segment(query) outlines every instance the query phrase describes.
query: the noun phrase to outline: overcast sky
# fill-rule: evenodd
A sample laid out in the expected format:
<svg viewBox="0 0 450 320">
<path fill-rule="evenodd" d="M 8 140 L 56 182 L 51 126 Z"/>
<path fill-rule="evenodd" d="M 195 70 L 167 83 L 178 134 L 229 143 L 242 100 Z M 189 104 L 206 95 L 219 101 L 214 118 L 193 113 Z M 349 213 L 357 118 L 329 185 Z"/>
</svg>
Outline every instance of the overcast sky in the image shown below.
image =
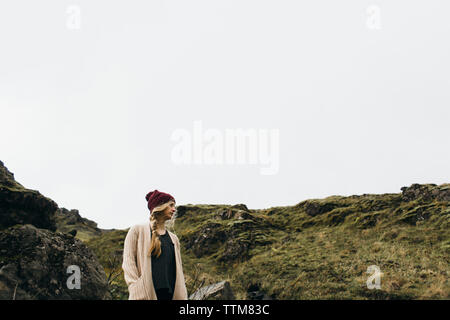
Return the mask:
<svg viewBox="0 0 450 320">
<path fill-rule="evenodd" d="M 100 228 L 124 229 L 148 219 L 145 194 L 154 189 L 172 194 L 178 204 L 244 204 L 253 209 L 294 205 L 306 199 L 369 193 L 399 193 L 401 187 L 416 183 L 450 183 L 450 128 L 450 4 L 449 0 L 341 1 L 232 0 L 122 1 L 5 1 L 0 2 L 0 159 L 25 187 L 39 191 L 65 208 L 79 210 L 82 216 L 97 222 Z M 235 149 L 224 144 L 227 131 L 239 135 L 239 129 L 256 134 L 257 140 L 248 143 L 243 150 L 254 155 L 253 161 L 207 164 L 212 149 L 225 158 Z M 197 161 L 179 162 L 189 156 L 198 155 Z"/>
</svg>

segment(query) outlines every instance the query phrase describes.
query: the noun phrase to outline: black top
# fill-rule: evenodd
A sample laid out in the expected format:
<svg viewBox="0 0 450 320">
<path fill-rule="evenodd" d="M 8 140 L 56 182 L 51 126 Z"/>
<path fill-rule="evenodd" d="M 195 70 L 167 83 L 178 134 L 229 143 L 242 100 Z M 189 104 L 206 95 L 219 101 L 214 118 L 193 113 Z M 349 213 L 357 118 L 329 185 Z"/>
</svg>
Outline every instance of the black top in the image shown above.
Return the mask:
<svg viewBox="0 0 450 320">
<path fill-rule="evenodd" d="M 169 235 L 167 229 L 165 234 L 159 236 L 161 243 L 161 254 L 158 258 L 152 254 L 151 259 L 152 277 L 155 290 L 165 288 L 169 290 L 169 293 L 173 293 L 174 291 L 176 275 L 176 269 L 175 254 L 174 245 Z"/>
</svg>

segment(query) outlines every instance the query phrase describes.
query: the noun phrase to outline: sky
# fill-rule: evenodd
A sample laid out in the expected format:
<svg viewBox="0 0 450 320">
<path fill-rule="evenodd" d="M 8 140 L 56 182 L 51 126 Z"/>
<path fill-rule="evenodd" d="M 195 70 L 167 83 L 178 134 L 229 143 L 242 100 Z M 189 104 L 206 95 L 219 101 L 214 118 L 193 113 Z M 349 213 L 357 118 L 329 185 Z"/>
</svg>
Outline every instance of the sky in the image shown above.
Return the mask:
<svg viewBox="0 0 450 320">
<path fill-rule="evenodd" d="M 155 189 L 172 194 L 178 204 L 246 204 L 250 210 L 293 205 L 307 199 L 368 194 L 399 193 L 401 187 L 417 183 L 450 183 L 450 121 L 450 2 L 446 0 L 298 1 L 276 0 L 68 1 L 5 1 L 0 2 L 0 159 L 21 184 L 52 199 L 61 207 L 80 210 L 80 215 L 96 222 L 103 229 L 123 229 L 149 220 L 145 194 Z"/>
</svg>

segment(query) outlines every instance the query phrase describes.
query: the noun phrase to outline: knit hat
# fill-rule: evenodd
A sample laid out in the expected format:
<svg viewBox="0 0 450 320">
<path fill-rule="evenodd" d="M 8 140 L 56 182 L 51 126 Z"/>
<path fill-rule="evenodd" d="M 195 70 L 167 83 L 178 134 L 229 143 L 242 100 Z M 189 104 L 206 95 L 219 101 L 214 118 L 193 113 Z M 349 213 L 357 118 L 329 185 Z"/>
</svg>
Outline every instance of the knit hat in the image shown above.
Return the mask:
<svg viewBox="0 0 450 320">
<path fill-rule="evenodd" d="M 146 199 L 148 203 L 148 207 L 150 211 L 151 214 L 153 210 L 153 209 L 158 206 L 167 202 L 171 200 L 175 201 L 174 197 L 171 195 L 167 193 L 161 192 L 155 189 L 155 190 L 148 193 L 145 198 Z"/>
</svg>

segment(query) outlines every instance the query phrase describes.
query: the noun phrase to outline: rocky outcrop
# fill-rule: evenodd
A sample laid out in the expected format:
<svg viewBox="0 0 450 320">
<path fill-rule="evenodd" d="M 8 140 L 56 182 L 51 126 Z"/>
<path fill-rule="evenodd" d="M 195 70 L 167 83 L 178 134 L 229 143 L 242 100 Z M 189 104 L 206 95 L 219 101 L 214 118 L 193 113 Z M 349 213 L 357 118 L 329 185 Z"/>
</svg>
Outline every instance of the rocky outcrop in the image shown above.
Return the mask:
<svg viewBox="0 0 450 320">
<path fill-rule="evenodd" d="M 196 257 L 199 258 L 205 255 L 215 255 L 218 262 L 226 262 L 240 260 L 244 260 L 249 258 L 248 252 L 255 244 L 268 244 L 269 242 L 264 236 L 264 230 L 271 227 L 269 222 L 247 211 L 241 207 L 230 207 L 226 208 L 221 208 L 212 212 L 212 221 L 204 225 L 197 231 L 186 237 L 185 248 L 193 252 Z"/>
<path fill-rule="evenodd" d="M 0 231 L 0 299 L 106 299 L 110 297 L 108 290 L 105 272 L 95 256 L 81 241 L 67 234 L 56 233 L 27 224 L 13 227 Z M 68 266 L 77 266 L 80 271 L 80 285 L 79 289 L 70 285 L 76 283 L 74 277 L 70 278 L 73 273 Z"/>
<path fill-rule="evenodd" d="M 9 171 L 4 165 L 4 164 L 1 160 L 0 163 L 0 185 L 3 186 L 11 188 L 24 188 L 22 185 L 15 181 L 14 176 L 14 174 Z"/>
<path fill-rule="evenodd" d="M 79 239 L 82 240 L 86 240 L 93 237 L 98 236 L 102 234 L 104 230 L 98 228 L 97 223 L 88 219 L 81 217 L 78 210 L 75 209 L 69 210 L 65 208 L 58 208 L 55 215 L 57 231 L 65 233 L 71 233 L 78 232 L 84 236 Z"/>
<path fill-rule="evenodd" d="M 94 229 L 97 229 L 100 233 L 100 231 L 97 227 L 97 223 L 93 221 L 86 218 L 81 217 L 79 213 L 79 210 L 75 209 L 69 210 L 65 208 L 58 208 L 56 213 L 56 217 L 62 217 L 67 225 L 83 224 Z"/>
<path fill-rule="evenodd" d="M 27 189 L 15 181 L 12 173 L 0 162 L 0 229 L 7 228 L 16 224 L 31 224 L 39 228 L 49 229 L 55 232 L 56 226 L 54 218 L 55 212 L 58 207 L 55 202 L 39 193 L 39 191 Z"/>
<path fill-rule="evenodd" d="M 216 252 L 222 243 L 226 240 L 227 236 L 223 229 L 221 224 L 215 223 L 210 223 L 200 229 L 200 231 L 188 239 L 185 246 L 186 250 L 191 250 L 197 258 Z"/>
<path fill-rule="evenodd" d="M 77 229 L 72 227 L 71 234 L 57 232 L 56 213 L 57 213 L 78 225 L 79 220 L 85 225 L 97 229 L 96 224 L 86 219 L 81 218 L 76 210 L 58 209 L 58 205 L 52 200 L 44 196 L 35 190 L 28 190 L 14 180 L 14 176 L 0 161 L 0 299 L 108 299 L 110 296 L 105 272 L 92 251 L 82 242 L 74 237 Z M 71 275 L 70 265 L 80 270 L 80 288 L 69 288 L 68 280 Z"/>
<path fill-rule="evenodd" d="M 237 218 L 236 214 L 243 216 L 246 213 L 250 213 L 250 211 L 245 204 L 237 204 L 235 205 L 229 206 L 225 209 L 219 209 L 216 213 L 218 218 L 228 219 L 233 218 Z M 204 211 L 209 212 L 209 208 L 205 208 L 201 206 L 189 205 L 180 205 L 176 207 L 176 218 L 183 217 L 187 213 L 197 214 Z"/>
<path fill-rule="evenodd" d="M 413 184 L 409 187 L 401 187 L 402 193 L 402 200 L 407 202 L 408 201 L 412 201 L 420 199 L 427 202 L 435 200 L 438 201 L 450 201 L 450 184 L 443 184 L 439 185 L 433 184 Z"/>
<path fill-rule="evenodd" d="M 229 233 L 222 253 L 218 258 L 218 262 L 223 262 L 240 260 L 244 260 L 248 258 L 248 253 L 251 246 L 251 239 L 246 238 L 242 238 L 239 236 L 242 231 L 237 228 L 232 228 Z"/>
<path fill-rule="evenodd" d="M 250 212 L 250 211 L 245 204 L 236 204 L 230 207 L 233 209 L 237 209 L 245 211 Z"/>
<path fill-rule="evenodd" d="M 234 294 L 228 281 L 222 281 L 217 283 L 206 286 L 199 289 L 191 295 L 189 296 L 189 300 L 234 300 L 235 298 Z"/>
<path fill-rule="evenodd" d="M 232 219 L 236 219 L 245 220 L 243 219 L 257 220 L 257 218 L 250 214 L 248 211 L 240 209 L 229 208 L 227 209 L 223 209 L 218 211 L 216 217 L 217 219 L 226 220 Z"/>
</svg>

